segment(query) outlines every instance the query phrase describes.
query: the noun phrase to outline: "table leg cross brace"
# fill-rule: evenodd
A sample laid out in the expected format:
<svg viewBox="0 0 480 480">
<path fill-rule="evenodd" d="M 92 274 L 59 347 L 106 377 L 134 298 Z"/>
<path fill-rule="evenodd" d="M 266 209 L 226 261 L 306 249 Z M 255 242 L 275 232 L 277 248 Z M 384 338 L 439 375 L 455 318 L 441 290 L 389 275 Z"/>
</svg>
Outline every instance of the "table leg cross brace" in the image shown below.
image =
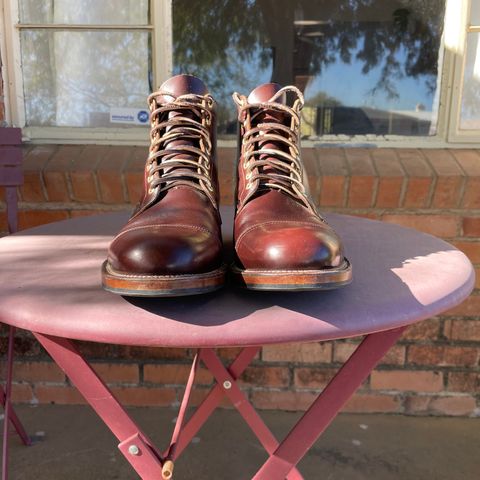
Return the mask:
<svg viewBox="0 0 480 480">
<path fill-rule="evenodd" d="M 120 441 L 119 448 L 143 480 L 158 480 L 162 478 L 171 478 L 173 462 L 182 452 L 226 395 L 247 423 L 269 455 L 268 459 L 256 474 L 252 480 L 302 480 L 303 478 L 296 468 L 297 464 L 376 365 L 405 329 L 403 327 L 368 335 L 280 444 L 265 424 L 236 382 L 261 347 L 245 347 L 227 369 L 211 348 L 200 349 L 194 360 L 169 448 L 163 456 L 128 415 L 107 387 L 81 355 L 70 340 L 36 333 L 34 335 L 68 376 L 88 402 Z M 184 426 L 183 422 L 199 360 L 203 362 L 213 375 L 217 383 Z"/>
</svg>

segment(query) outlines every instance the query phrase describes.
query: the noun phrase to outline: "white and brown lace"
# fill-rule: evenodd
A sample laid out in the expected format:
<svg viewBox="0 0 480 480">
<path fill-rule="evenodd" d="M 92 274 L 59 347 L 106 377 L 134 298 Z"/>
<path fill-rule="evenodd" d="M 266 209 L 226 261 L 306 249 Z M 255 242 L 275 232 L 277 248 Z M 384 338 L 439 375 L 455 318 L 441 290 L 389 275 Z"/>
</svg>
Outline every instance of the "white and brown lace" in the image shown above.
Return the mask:
<svg viewBox="0 0 480 480">
<path fill-rule="evenodd" d="M 242 203 L 246 203 L 259 189 L 266 188 L 278 189 L 290 195 L 304 204 L 311 211 L 315 210 L 309 199 L 305 188 L 303 167 L 300 157 L 299 147 L 300 123 L 300 112 L 304 104 L 303 94 L 295 86 L 289 86 L 281 89 L 266 102 L 249 103 L 247 97 L 234 92 L 233 98 L 238 107 L 239 121 L 244 125 L 243 146 L 243 166 L 247 182 L 246 188 L 249 192 Z M 289 127 L 279 121 L 256 122 L 257 118 L 267 112 L 286 114 L 290 120 Z M 275 101 L 288 92 L 292 92 L 295 98 L 292 107 Z M 266 143 L 280 144 L 279 148 L 261 148 Z"/>
<path fill-rule="evenodd" d="M 148 172 L 147 182 L 150 196 L 154 193 L 156 198 L 164 191 L 182 185 L 186 185 L 199 190 L 206 194 L 216 207 L 216 200 L 210 166 L 212 151 L 212 146 L 210 128 L 212 122 L 214 99 L 209 95 L 188 94 L 177 96 L 165 91 L 158 91 L 151 94 L 148 98 L 151 115 L 150 149 L 146 167 Z M 170 145 L 173 141 L 189 139 L 193 145 Z M 158 97 L 171 97 L 173 101 L 166 103 L 158 103 Z M 174 116 L 168 113 L 175 112 Z"/>
</svg>

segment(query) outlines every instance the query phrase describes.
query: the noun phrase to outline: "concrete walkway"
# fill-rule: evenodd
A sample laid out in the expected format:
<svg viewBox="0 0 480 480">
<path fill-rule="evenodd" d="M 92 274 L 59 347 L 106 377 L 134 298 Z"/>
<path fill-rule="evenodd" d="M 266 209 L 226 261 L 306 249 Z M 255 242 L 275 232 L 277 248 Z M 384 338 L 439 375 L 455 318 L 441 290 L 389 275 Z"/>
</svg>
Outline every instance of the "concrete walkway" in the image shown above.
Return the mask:
<svg viewBox="0 0 480 480">
<path fill-rule="evenodd" d="M 307 480 L 478 480 L 480 476 L 480 419 L 428 418 L 379 415 L 344 415 L 339 416 L 298 467 Z M 89 408 L 81 406 L 18 406 L 17 410 L 30 434 L 36 434 L 39 441 L 31 448 L 23 447 L 15 436 L 11 439 L 10 480 L 55 480 L 60 479 L 77 480 L 125 480 L 138 478 L 117 448 L 117 444 L 113 436 Z M 219 410 L 209 421 L 175 466 L 174 479 L 237 480 L 250 478 L 266 457 L 258 443 L 235 411 Z M 130 410 L 133 416 L 157 444 L 163 448 L 171 431 L 175 410 L 163 408 L 137 408 Z M 299 415 L 285 412 L 261 412 L 265 421 L 279 437 L 284 435 Z"/>
</svg>

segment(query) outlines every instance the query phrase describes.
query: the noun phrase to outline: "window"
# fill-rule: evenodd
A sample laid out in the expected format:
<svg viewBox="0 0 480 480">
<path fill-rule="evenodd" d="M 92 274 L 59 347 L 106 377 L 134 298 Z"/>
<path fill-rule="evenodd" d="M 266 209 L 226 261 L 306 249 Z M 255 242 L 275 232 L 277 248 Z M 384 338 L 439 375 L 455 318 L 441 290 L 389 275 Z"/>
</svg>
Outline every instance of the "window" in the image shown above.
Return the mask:
<svg viewBox="0 0 480 480">
<path fill-rule="evenodd" d="M 146 96 L 172 73 L 192 73 L 204 79 L 218 102 L 219 132 L 221 139 L 232 140 L 236 127 L 236 112 L 230 97 L 233 91 L 247 93 L 259 83 L 272 81 L 298 85 L 307 100 L 303 112 L 303 137 L 315 141 L 374 141 L 416 137 L 418 142 L 480 142 L 480 0 L 117 0 L 113 3 L 90 0 L 0 0 L 4 8 L 5 33 L 1 52 L 7 67 L 3 74 L 8 86 L 6 104 L 11 122 L 24 128 L 24 135 L 38 141 L 78 141 L 147 143 Z"/>
<path fill-rule="evenodd" d="M 455 68 L 455 77 L 451 126 L 449 137 L 450 141 L 479 142 L 480 136 L 480 0 L 473 0 L 457 14 L 462 18 L 462 25 L 466 25 L 457 37 L 457 43 L 452 42 L 451 49 L 453 51 Z"/>
<path fill-rule="evenodd" d="M 80 138 L 114 136 L 127 139 L 147 139 L 147 130 L 140 127 L 148 125 L 148 113 L 146 109 L 146 98 L 159 78 L 165 77 L 169 62 L 163 46 L 168 40 L 163 29 L 161 37 L 154 25 L 161 26 L 168 13 L 169 2 L 156 2 L 148 0 L 117 0 L 113 2 L 100 2 L 92 0 L 5 0 L 9 7 L 8 16 L 12 21 L 7 37 L 11 37 L 10 54 L 13 65 L 21 65 L 21 69 L 9 72 L 13 78 L 15 122 L 23 127 L 27 135 L 38 138 Z"/>
<path fill-rule="evenodd" d="M 282 84 L 295 84 L 303 91 L 306 101 L 304 112 L 303 134 L 314 138 L 325 134 L 364 135 L 393 135 L 425 136 L 435 133 L 435 113 L 438 107 L 439 92 L 438 65 L 443 52 L 441 42 L 445 12 L 445 0 L 233 0 L 225 2 L 210 0 L 195 3 L 188 0 L 173 0 L 174 72 L 189 71 L 197 72 L 211 84 L 223 104 L 230 106 L 229 97 L 234 89 L 247 93 L 259 83 L 273 81 Z M 221 109 L 220 133 L 231 133 L 235 128 L 235 114 L 232 108 Z"/>
</svg>

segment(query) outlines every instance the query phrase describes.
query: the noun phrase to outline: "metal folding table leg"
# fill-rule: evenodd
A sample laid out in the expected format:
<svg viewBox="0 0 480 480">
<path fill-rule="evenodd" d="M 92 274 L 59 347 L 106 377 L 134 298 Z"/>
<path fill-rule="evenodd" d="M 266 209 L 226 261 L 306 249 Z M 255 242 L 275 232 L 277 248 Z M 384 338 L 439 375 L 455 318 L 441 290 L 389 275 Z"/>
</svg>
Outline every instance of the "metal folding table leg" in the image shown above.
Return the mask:
<svg viewBox="0 0 480 480">
<path fill-rule="evenodd" d="M 348 360 L 290 432 L 285 439 L 264 464 L 253 478 L 253 480 L 283 480 L 307 452 L 334 418 L 343 406 L 399 337 L 406 327 L 399 328 L 368 335 L 358 347 Z"/>
<path fill-rule="evenodd" d="M 9 441 L 9 427 L 11 422 L 25 446 L 31 445 L 31 441 L 24 429 L 11 404 L 12 376 L 13 362 L 14 340 L 15 328 L 10 325 L 9 330 L 7 353 L 5 391 L 0 386 L 0 401 L 4 408 L 3 442 L 2 461 L 2 480 L 8 480 L 8 463 Z"/>
<path fill-rule="evenodd" d="M 163 462 L 160 454 L 149 439 L 129 416 L 108 388 L 82 356 L 70 340 L 52 336 L 34 333 L 34 335 L 52 357 L 57 364 L 66 374 L 91 406 L 120 441 L 119 448 L 131 465 L 143 480 L 158 480 L 162 478 L 162 468 Z"/>
</svg>

